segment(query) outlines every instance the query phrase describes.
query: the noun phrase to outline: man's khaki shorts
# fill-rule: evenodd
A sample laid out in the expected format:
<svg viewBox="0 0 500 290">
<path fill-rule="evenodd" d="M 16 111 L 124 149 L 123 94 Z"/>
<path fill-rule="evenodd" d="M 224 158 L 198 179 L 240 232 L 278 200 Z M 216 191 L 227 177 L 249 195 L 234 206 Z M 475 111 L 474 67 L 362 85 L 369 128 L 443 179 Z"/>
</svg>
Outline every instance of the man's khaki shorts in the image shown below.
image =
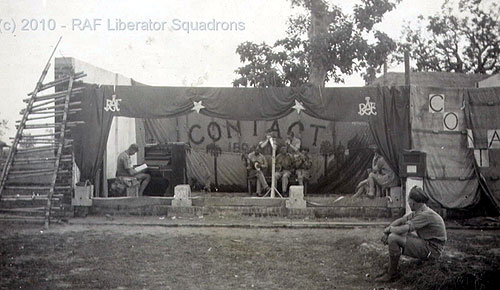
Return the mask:
<svg viewBox="0 0 500 290">
<path fill-rule="evenodd" d="M 437 250 L 430 246 L 429 242 L 418 237 L 418 236 L 409 234 L 406 238 L 406 244 L 403 250 L 403 255 L 421 259 L 423 260 L 439 258 L 440 254 Z"/>
</svg>

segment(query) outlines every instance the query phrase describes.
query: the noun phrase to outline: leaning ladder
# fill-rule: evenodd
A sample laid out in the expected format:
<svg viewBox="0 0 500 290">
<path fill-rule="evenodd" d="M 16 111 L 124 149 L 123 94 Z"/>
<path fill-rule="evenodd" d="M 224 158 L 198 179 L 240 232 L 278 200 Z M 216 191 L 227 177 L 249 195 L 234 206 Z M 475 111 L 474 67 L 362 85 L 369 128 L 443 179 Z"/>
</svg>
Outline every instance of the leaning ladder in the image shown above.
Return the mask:
<svg viewBox="0 0 500 290">
<path fill-rule="evenodd" d="M 72 154 L 63 154 L 66 148 L 72 147 L 72 140 L 65 137 L 70 128 L 84 122 L 78 121 L 68 122 L 68 115 L 81 110 L 78 106 L 82 102 L 70 102 L 72 96 L 83 91 L 83 88 L 73 88 L 74 81 L 87 75 L 83 73 L 78 73 L 44 84 L 42 83 L 48 71 L 55 48 L 51 55 L 33 92 L 29 93 L 30 98 L 24 99 L 27 104 L 27 108 L 20 112 L 23 116 L 17 127 L 17 132 L 7 158 L 4 165 L 0 180 L 0 199 L 4 190 L 21 190 L 35 192 L 47 192 L 47 204 L 45 210 L 45 228 L 49 226 L 52 207 L 52 200 L 56 189 L 72 189 L 71 184 L 65 185 L 56 184 L 59 175 L 71 173 L 71 171 L 62 169 L 61 165 L 72 161 Z M 37 93 L 56 86 L 67 84 L 67 89 L 63 91 L 41 96 Z M 51 176 L 50 183 L 23 183 L 23 179 L 42 177 Z M 38 134 L 24 134 L 25 130 L 38 130 L 52 128 L 54 132 Z M 54 118 L 54 123 L 27 123 L 31 121 L 37 121 L 50 118 Z M 47 157 L 40 156 L 39 154 L 56 151 L 55 156 Z"/>
</svg>

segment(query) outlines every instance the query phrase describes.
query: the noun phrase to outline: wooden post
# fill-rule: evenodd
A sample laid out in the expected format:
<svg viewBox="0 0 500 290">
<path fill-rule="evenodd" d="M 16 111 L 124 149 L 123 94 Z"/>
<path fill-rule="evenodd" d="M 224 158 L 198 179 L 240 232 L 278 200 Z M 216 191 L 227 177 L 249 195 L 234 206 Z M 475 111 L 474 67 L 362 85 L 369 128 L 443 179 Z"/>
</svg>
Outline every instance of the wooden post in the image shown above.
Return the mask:
<svg viewBox="0 0 500 290">
<path fill-rule="evenodd" d="M 179 118 L 177 117 L 175 118 L 176 124 L 176 142 L 180 142 L 180 137 Z"/>
<path fill-rule="evenodd" d="M 218 184 L 217 167 L 217 153 L 216 153 L 212 156 L 214 156 L 214 177 L 215 187 L 218 188 Z"/>
<path fill-rule="evenodd" d="M 106 147 L 103 153 L 102 166 L 102 173 L 103 171 L 102 178 L 102 196 L 104 197 L 108 197 L 108 191 L 107 172 L 107 150 Z"/>
<path fill-rule="evenodd" d="M 328 8 L 322 0 L 312 0 L 310 4 L 311 14 L 311 22 L 308 33 L 309 40 L 313 43 L 319 44 L 318 37 L 324 37 L 324 35 L 328 33 L 328 29 L 330 21 L 328 17 Z M 326 77 L 328 72 L 326 67 L 318 56 L 322 53 L 328 51 L 328 47 L 321 45 L 321 47 L 313 47 L 311 55 L 311 63 L 309 72 L 309 82 L 312 86 L 321 90 L 324 86 Z"/>
<path fill-rule="evenodd" d="M 101 177 L 101 169 L 99 168 L 96 172 L 94 179 L 95 181 L 94 187 L 95 193 L 97 197 L 101 197 L 100 189 L 101 187 L 101 180 L 103 180 L 99 177 Z"/>
<path fill-rule="evenodd" d="M 387 85 L 387 76 L 386 78 L 387 71 L 387 61 L 384 61 L 383 68 L 383 84 L 384 86 Z"/>
<path fill-rule="evenodd" d="M 410 85 L 410 62 L 409 53 L 410 52 L 406 51 L 404 53 L 405 72 L 405 85 L 408 86 Z"/>
</svg>

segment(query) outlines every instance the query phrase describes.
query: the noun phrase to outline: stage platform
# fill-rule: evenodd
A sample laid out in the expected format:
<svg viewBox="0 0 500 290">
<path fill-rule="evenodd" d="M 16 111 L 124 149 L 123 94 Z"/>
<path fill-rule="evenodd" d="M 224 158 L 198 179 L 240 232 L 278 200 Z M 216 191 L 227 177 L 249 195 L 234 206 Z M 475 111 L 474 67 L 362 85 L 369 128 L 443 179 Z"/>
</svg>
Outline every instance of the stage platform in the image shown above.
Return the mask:
<svg viewBox="0 0 500 290">
<path fill-rule="evenodd" d="M 131 197 L 93 198 L 91 207 L 75 207 L 75 216 L 98 216 L 102 215 L 121 216 L 133 215 L 146 216 L 165 216 L 169 217 L 180 216 L 190 217 L 211 216 L 240 216 L 263 217 L 312 218 L 336 218 L 353 217 L 370 219 L 381 218 L 390 218 L 401 216 L 404 212 L 404 208 L 393 207 L 388 198 L 370 198 L 354 199 L 349 195 L 306 195 L 304 198 L 306 202 L 306 209 L 286 208 L 286 198 L 254 197 L 246 193 L 192 192 L 192 207 L 172 207 L 173 197 L 155 197 L 151 196 Z"/>
</svg>

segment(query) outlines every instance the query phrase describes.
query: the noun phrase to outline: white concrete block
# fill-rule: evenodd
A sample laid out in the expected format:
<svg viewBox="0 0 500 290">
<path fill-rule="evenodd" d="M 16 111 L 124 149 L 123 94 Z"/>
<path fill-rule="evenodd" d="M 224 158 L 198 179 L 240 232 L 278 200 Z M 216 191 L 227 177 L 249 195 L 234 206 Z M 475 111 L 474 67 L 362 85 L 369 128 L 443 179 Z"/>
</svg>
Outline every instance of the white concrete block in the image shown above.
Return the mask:
<svg viewBox="0 0 500 290">
<path fill-rule="evenodd" d="M 304 186 L 299 186 L 293 185 L 295 186 L 290 186 L 289 192 L 289 196 L 290 198 L 299 199 L 304 199 Z"/>
<path fill-rule="evenodd" d="M 390 199 L 388 203 L 388 206 L 391 207 L 405 207 L 403 199 L 402 190 L 400 186 L 396 186 L 398 187 L 391 187 L 390 190 Z"/>
<path fill-rule="evenodd" d="M 190 199 L 173 199 L 172 202 L 172 207 L 191 207 L 192 205 L 192 200 Z"/>
<path fill-rule="evenodd" d="M 305 200 L 291 199 L 287 199 L 286 202 L 286 208 L 301 209 L 305 209 L 306 207 L 306 202 Z"/>
<path fill-rule="evenodd" d="M 174 189 L 174 198 L 172 201 L 172 206 L 175 207 L 190 207 L 192 206 L 191 193 L 190 185 L 177 185 Z"/>
<path fill-rule="evenodd" d="M 295 208 L 305 209 L 306 207 L 306 202 L 304 199 L 304 187 L 302 186 L 290 186 L 290 195 L 288 199 L 286 201 L 286 208 L 292 208 L 297 209 Z"/>
<path fill-rule="evenodd" d="M 176 185 L 174 189 L 174 199 L 190 199 L 191 197 L 191 192 L 190 185 Z"/>
</svg>

